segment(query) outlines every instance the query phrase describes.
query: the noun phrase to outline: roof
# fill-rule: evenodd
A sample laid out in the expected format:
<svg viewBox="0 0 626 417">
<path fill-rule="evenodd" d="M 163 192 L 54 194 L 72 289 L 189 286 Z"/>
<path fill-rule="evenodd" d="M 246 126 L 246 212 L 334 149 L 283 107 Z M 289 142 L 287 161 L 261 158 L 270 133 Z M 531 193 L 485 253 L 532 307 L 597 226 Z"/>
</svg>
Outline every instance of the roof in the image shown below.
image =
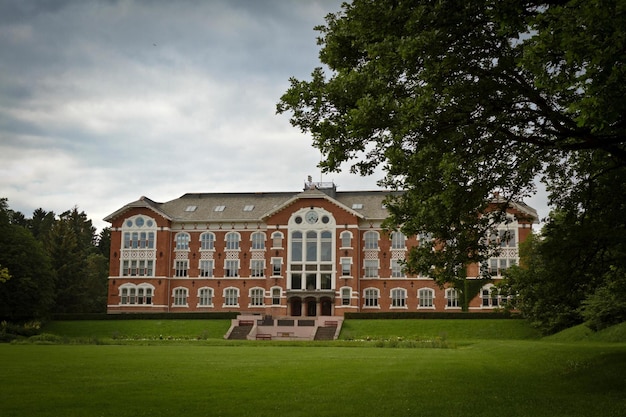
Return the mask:
<svg viewBox="0 0 626 417">
<path fill-rule="evenodd" d="M 156 202 L 146 197 L 142 197 L 138 200 L 128 204 L 103 219 L 109 222 L 133 208 L 147 208 L 169 220 L 181 222 L 210 222 L 261 221 L 302 199 L 315 198 L 324 199 L 344 210 L 362 219 L 383 220 L 389 215 L 384 205 L 386 197 L 399 193 L 384 190 L 372 191 L 335 191 L 330 194 L 318 189 L 307 189 L 300 192 L 259 192 L 227 193 L 187 193 L 176 199 L 162 203 Z M 532 218 L 534 222 L 538 222 L 537 210 L 522 202 L 508 202 L 509 205 Z M 505 199 L 497 195 L 493 197 L 492 203 L 506 203 Z"/>
<path fill-rule="evenodd" d="M 147 197 L 142 197 L 138 200 L 128 204 L 103 219 L 109 222 L 131 209 L 141 207 L 150 209 L 170 220 L 184 222 L 231 221 L 257 221 L 262 220 L 301 199 L 314 198 L 324 199 L 361 218 L 376 219 L 383 219 L 387 217 L 387 211 L 383 206 L 383 201 L 391 193 L 387 191 L 370 191 L 334 192 L 334 198 L 319 190 L 312 189 L 301 192 L 255 192 L 233 193 L 187 193 L 176 199 L 162 203 L 155 202 Z"/>
</svg>

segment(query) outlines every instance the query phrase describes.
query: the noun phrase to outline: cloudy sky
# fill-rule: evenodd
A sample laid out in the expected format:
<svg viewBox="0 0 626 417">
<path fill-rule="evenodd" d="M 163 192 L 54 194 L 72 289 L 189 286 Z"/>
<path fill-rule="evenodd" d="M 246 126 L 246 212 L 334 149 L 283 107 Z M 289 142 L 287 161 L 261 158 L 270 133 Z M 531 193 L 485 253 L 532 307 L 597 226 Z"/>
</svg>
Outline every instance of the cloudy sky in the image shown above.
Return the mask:
<svg viewBox="0 0 626 417">
<path fill-rule="evenodd" d="M 75 206 L 88 215 L 99 229 L 108 225 L 100 219 L 143 195 L 157 201 L 169 201 L 187 192 L 298 191 L 309 173 L 315 180 L 334 181 L 340 190 L 374 190 L 381 173 L 367 179 L 346 173 L 321 176 L 316 166 L 320 156 L 309 137 L 290 125 L 287 115 L 275 115 L 275 105 L 288 86 L 289 76 L 307 79 L 313 68 L 319 65 L 315 26 L 324 22 L 324 15 L 340 10 L 341 0 L 151 0 L 0 0 L 0 197 L 9 198 L 9 207 L 30 216 L 36 207 L 60 213 Z M 539 199 L 528 200 L 544 217 L 547 212 Z"/>
</svg>

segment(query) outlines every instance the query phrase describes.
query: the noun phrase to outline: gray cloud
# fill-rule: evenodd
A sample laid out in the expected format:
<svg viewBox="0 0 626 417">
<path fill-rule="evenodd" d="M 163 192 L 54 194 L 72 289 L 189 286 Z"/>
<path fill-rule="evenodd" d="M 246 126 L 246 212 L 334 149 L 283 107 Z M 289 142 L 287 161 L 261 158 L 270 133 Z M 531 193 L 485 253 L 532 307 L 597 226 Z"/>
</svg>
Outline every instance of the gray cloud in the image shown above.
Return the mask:
<svg viewBox="0 0 626 417">
<path fill-rule="evenodd" d="M 341 0 L 293 1 L 276 0 L 146 1 L 82 1 L 0 0 L 0 175 L 0 197 L 8 197 L 10 207 L 27 215 L 39 207 L 59 213 L 77 205 L 100 227 L 107 226 L 101 219 L 125 204 L 143 195 L 162 201 L 178 197 L 186 192 L 298 190 L 309 173 L 318 179 L 319 152 L 311 147 L 311 139 L 290 125 L 286 116 L 275 116 L 275 104 L 288 86 L 288 77 L 306 78 L 319 63 L 314 26 L 324 23 L 324 15 L 340 10 Z M 343 189 L 374 189 L 381 174 L 366 179 L 343 173 L 323 178 L 334 181 Z"/>
</svg>

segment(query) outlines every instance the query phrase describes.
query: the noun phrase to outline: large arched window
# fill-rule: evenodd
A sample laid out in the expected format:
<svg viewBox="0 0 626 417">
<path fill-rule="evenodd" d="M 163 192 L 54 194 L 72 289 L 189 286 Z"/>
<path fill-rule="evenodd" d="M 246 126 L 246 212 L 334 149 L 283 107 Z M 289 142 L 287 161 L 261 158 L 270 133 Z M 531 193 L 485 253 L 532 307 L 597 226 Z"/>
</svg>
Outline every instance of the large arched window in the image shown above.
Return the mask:
<svg viewBox="0 0 626 417">
<path fill-rule="evenodd" d="M 265 249 L 265 234 L 262 232 L 256 232 L 251 234 L 251 249 L 256 250 L 260 250 Z"/>
<path fill-rule="evenodd" d="M 240 237 L 239 233 L 234 232 L 231 232 L 227 233 L 225 238 L 226 242 L 226 250 L 238 250 L 240 247 Z"/>
<path fill-rule="evenodd" d="M 205 232 L 207 233 L 202 233 L 200 237 L 201 245 L 201 250 L 213 250 L 214 248 L 215 236 L 214 234 L 210 232 Z"/>
<path fill-rule="evenodd" d="M 198 307 L 213 307 L 213 289 L 209 287 L 203 287 L 198 290 Z"/>
<path fill-rule="evenodd" d="M 368 249 L 378 249 L 378 247 L 379 233 L 374 231 L 369 231 L 364 234 L 365 247 L 363 248 Z"/>
<path fill-rule="evenodd" d="M 184 232 L 181 232 L 176 234 L 176 250 L 189 250 L 189 244 L 190 238 L 189 234 Z"/>
<path fill-rule="evenodd" d="M 295 290 L 330 290 L 334 288 L 335 228 L 335 221 L 333 216 L 325 210 L 320 208 L 311 207 L 302 209 L 293 214 L 289 221 L 289 230 L 290 241 L 288 257 L 289 263 L 288 268 L 289 274 L 288 289 Z"/>
</svg>

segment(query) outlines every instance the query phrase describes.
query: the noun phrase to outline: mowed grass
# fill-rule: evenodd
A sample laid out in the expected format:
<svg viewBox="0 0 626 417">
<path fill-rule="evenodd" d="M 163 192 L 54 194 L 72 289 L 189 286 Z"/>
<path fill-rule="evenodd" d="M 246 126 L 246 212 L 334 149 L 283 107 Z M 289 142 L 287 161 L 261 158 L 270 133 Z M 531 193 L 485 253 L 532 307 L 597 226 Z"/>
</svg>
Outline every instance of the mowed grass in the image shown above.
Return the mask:
<svg viewBox="0 0 626 417">
<path fill-rule="evenodd" d="M 364 323 L 349 320 L 347 327 L 356 339 L 368 334 L 374 337 L 386 323 L 389 332 L 381 337 L 440 337 L 438 332 L 445 331 L 448 339 L 466 340 L 456 348 L 438 349 L 381 348 L 355 341 L 355 347 L 349 347 L 349 341 L 338 341 L 337 346 L 311 343 L 299 345 L 254 343 L 238 345 L 170 342 L 156 345 L 60 345 L 0 344 L 0 416 L 367 416 L 624 416 L 626 412 L 626 342 L 540 340 L 529 330 L 513 330 L 521 321 L 494 323 L 478 320 L 444 323 L 426 320 L 408 322 L 371 320 Z M 192 340 L 201 324 L 182 320 L 174 329 L 190 326 L 195 331 L 187 337 Z M 161 329 L 166 325 L 145 321 L 126 325 Z M 496 332 L 474 328 L 471 333 L 481 337 L 469 338 L 463 329 L 479 326 L 498 328 Z M 94 330 L 108 321 L 89 326 L 93 333 L 79 336 L 102 337 L 108 331 L 99 334 Z M 80 321 L 54 324 L 68 333 L 70 327 Z"/>
</svg>

